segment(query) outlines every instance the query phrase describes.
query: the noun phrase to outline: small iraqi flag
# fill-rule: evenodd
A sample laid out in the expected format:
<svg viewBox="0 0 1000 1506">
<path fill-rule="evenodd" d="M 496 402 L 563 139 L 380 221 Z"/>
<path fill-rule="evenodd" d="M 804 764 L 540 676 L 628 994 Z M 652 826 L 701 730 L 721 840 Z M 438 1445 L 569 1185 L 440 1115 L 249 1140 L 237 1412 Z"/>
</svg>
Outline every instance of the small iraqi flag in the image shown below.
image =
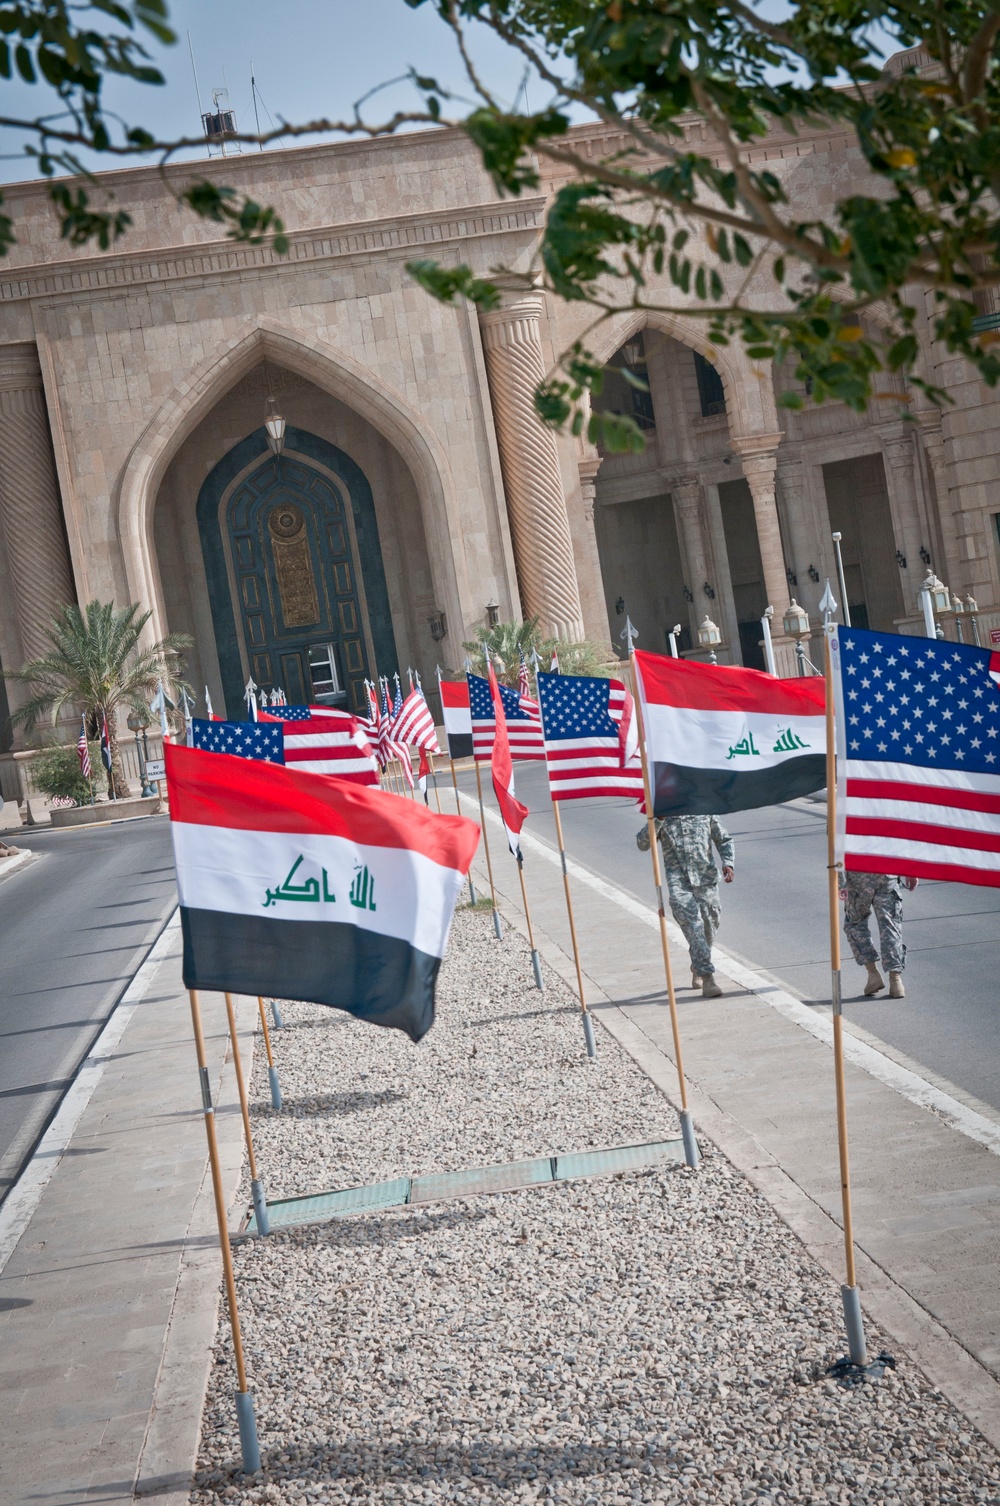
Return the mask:
<svg viewBox="0 0 1000 1506">
<path fill-rule="evenodd" d="M 443 719 L 450 760 L 455 761 L 471 757 L 473 752 L 472 726 L 468 682 L 464 679 L 460 681 L 439 680 Z"/>
<path fill-rule="evenodd" d="M 822 676 L 782 679 L 751 669 L 706 664 L 635 651 L 655 817 L 682 814 L 724 814 L 787 801 L 823 787 L 826 781 L 825 686 Z"/>
<path fill-rule="evenodd" d="M 167 745 L 165 758 L 183 937 L 183 979 L 186 987 L 295 999 L 340 1008 L 370 1022 L 403 1030 L 417 1042 L 433 1024 L 435 986 L 457 899 L 478 843 L 479 828 L 467 818 L 432 813 L 407 800 L 341 780 L 246 758 Z"/>
</svg>

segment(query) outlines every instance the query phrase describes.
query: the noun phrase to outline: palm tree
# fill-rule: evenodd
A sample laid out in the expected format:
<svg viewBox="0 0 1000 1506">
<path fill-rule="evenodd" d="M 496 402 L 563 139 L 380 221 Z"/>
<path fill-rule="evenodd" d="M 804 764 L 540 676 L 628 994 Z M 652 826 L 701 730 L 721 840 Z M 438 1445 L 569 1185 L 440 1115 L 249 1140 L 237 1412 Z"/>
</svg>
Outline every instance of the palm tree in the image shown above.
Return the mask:
<svg viewBox="0 0 1000 1506">
<path fill-rule="evenodd" d="M 60 607 L 50 632 L 52 652 L 25 664 L 20 670 L 1 672 L 5 678 L 28 687 L 30 699 L 10 716 L 12 724 L 23 723 L 28 732 L 48 713 L 54 725 L 65 707 L 72 705 L 100 723 L 103 716 L 107 718 L 111 759 L 107 793 L 121 799 L 131 794 L 122 771 L 117 728 L 117 713 L 119 706 L 148 715 L 149 701 L 161 679 L 171 688 L 180 685 L 180 652 L 193 641 L 184 634 L 172 634 L 149 646 L 140 645 L 140 637 L 152 614 L 133 604 L 118 610 L 113 604 L 93 601 L 83 611 L 76 605 Z"/>
<path fill-rule="evenodd" d="M 560 672 L 567 675 L 606 676 L 617 664 L 605 648 L 588 640 L 572 643 L 546 637 L 541 631 L 538 617 L 521 622 L 499 622 L 493 626 L 483 625 L 477 630 L 477 639 L 464 643 L 473 673 L 486 675 L 484 645 L 488 648 L 498 680 L 512 688 L 518 685 L 521 652 L 530 663 L 532 651 L 537 650 L 542 669 L 548 671 L 554 649 L 558 652 Z"/>
</svg>

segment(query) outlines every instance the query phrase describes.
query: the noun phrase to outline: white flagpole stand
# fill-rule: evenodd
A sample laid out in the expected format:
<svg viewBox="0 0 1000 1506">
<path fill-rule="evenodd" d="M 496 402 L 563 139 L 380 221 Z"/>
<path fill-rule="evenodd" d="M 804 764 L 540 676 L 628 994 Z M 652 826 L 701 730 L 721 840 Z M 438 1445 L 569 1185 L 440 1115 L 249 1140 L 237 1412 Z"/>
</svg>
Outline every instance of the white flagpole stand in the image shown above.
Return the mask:
<svg viewBox="0 0 1000 1506">
<path fill-rule="evenodd" d="M 772 641 L 770 623 L 775 609 L 769 604 L 760 620 L 763 637 L 764 655 L 768 673 L 772 676 L 777 678 L 777 673 Z"/>
<path fill-rule="evenodd" d="M 679 657 L 677 645 L 677 638 L 681 630 L 681 624 L 679 623 L 672 628 L 668 634 L 668 640 L 671 656 L 675 658 Z"/>
</svg>

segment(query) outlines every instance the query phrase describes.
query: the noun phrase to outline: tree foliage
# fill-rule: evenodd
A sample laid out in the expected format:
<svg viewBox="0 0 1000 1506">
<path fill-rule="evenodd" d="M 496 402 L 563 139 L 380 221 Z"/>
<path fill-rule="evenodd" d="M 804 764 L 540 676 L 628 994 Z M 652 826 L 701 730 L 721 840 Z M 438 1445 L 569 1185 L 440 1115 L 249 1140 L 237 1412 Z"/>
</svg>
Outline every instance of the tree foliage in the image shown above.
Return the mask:
<svg viewBox="0 0 1000 1506">
<path fill-rule="evenodd" d="M 942 400 L 917 363 L 921 318 L 948 350 L 965 356 L 991 387 L 1000 377 L 995 333 L 978 325 L 976 296 L 1000 282 L 1000 73 L 997 68 L 1000 4 L 977 0 L 793 0 L 784 19 L 773 21 L 745 0 L 407 0 L 433 5 L 460 40 L 471 22 L 483 23 L 516 50 L 547 86 L 550 96 L 536 113 L 506 108 L 468 65 L 479 99 L 463 124 L 501 191 L 515 196 L 541 186 L 541 160 L 563 171 L 540 243 L 538 269 L 546 286 L 562 299 L 591 306 L 598 321 L 624 309 L 646 309 L 698 318 L 715 346 L 742 339 L 752 359 L 790 360 L 815 402 L 834 397 L 861 411 L 894 372 Z M 846 133 L 857 154 L 854 180 L 821 218 L 807 218 L 759 147 L 772 129 Z M 553 425 L 586 423 L 583 393 L 599 390 L 600 370 L 583 340 L 568 351 L 535 400 L 542 419 Z M 489 307 L 496 282 L 422 262 L 410 270 L 438 298 L 464 296 Z M 642 446 L 639 430 L 618 419 L 611 435 L 595 413 L 589 435 L 615 448 Z M 607 126 L 607 146 L 592 153 L 568 132 L 581 111 Z M 883 71 L 875 48 L 890 52 L 920 47 L 926 56 L 900 71 Z M 798 390 L 780 398 L 789 407 L 805 401 Z"/>
<path fill-rule="evenodd" d="M 53 621 L 50 652 L 16 670 L 1 672 L 6 679 L 28 688 L 28 700 L 10 715 L 11 724 L 23 724 L 29 732 L 46 716 L 54 726 L 64 708 L 71 707 L 98 721 L 102 714 L 107 716 L 112 757 L 109 791 L 123 797 L 129 793 L 118 757 L 117 713 L 120 708 L 149 715 L 149 703 L 161 678 L 167 687 L 180 686 L 180 653 L 192 642 L 185 634 L 171 634 L 152 645 L 143 645 L 141 635 L 152 614 L 134 604 L 118 609 L 112 603 L 90 602 L 83 611 L 74 604 L 62 607 Z"/>
</svg>

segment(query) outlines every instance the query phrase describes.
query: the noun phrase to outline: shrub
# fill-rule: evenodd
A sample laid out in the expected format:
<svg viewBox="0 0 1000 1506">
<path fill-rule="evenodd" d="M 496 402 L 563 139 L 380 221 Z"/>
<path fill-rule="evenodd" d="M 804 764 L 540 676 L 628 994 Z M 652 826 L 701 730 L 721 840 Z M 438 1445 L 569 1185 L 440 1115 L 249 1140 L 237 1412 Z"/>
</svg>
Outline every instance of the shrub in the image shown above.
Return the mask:
<svg viewBox="0 0 1000 1506">
<path fill-rule="evenodd" d="M 37 789 L 50 798 L 70 799 L 77 805 L 89 803 L 91 798 L 91 786 L 82 774 L 76 747 L 53 747 L 44 748 L 31 761 L 31 779 Z M 103 771 L 99 743 L 89 743 L 92 768 Z"/>
<path fill-rule="evenodd" d="M 554 649 L 558 653 L 560 672 L 567 675 L 604 676 L 621 671 L 621 664 L 605 647 L 588 640 L 577 643 L 569 643 L 542 636 L 537 617 L 521 622 L 502 622 L 491 627 L 484 625 L 477 629 L 477 638 L 462 645 L 469 652 L 472 673 L 485 676 L 487 672 L 483 644 L 488 646 L 499 682 L 515 688 L 518 683 L 521 652 L 530 665 L 532 651 L 537 650 L 541 670 L 548 671 Z"/>
</svg>

